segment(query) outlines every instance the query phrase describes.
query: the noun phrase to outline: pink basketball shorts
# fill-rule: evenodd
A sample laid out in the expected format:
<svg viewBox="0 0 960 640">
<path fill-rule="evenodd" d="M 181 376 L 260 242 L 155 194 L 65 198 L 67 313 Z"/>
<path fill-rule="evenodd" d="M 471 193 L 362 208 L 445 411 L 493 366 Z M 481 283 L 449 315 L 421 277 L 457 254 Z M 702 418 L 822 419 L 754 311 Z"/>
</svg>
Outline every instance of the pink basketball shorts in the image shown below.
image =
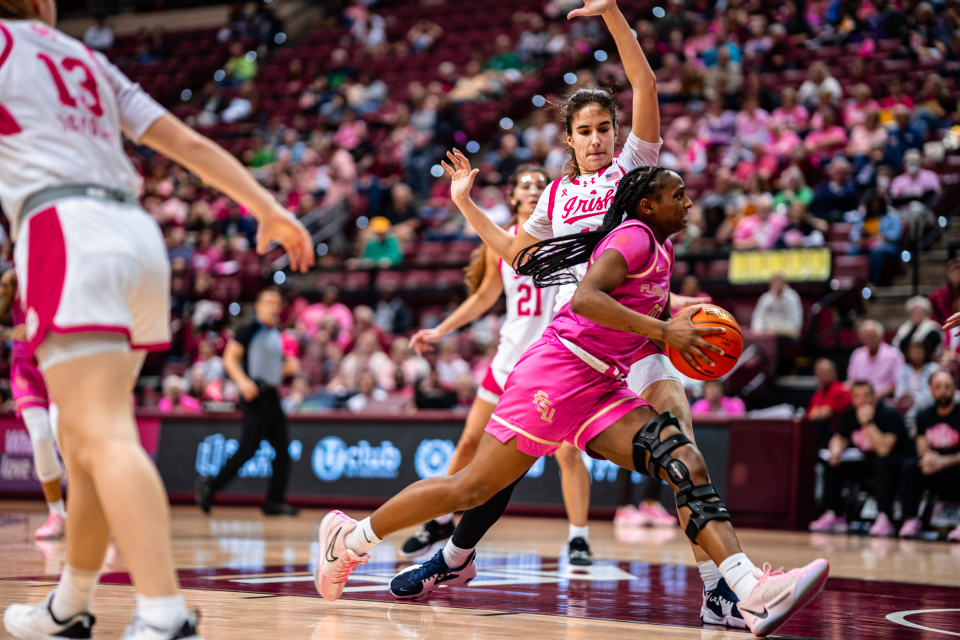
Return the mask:
<svg viewBox="0 0 960 640">
<path fill-rule="evenodd" d="M 35 364 L 19 359 L 14 359 L 11 368 L 11 389 L 17 415 L 24 409 L 33 407 L 48 408 L 49 402 L 47 390 L 41 372 Z"/>
<path fill-rule="evenodd" d="M 627 389 L 626 383 L 601 374 L 572 353 L 549 331 L 525 352 L 507 379 L 503 394 L 485 430 L 504 444 L 516 436 L 518 450 L 533 456 L 552 455 L 565 440 L 594 457 L 600 457 L 586 448 L 589 441 L 632 410 L 651 405 Z"/>
</svg>

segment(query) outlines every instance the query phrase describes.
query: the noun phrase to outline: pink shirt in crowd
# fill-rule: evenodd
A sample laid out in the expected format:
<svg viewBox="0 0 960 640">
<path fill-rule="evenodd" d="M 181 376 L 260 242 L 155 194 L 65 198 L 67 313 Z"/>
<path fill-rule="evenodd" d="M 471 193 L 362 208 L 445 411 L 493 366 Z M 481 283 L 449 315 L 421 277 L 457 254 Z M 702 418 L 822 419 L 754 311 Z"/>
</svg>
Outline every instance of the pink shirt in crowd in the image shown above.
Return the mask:
<svg viewBox="0 0 960 640">
<path fill-rule="evenodd" d="M 692 405 L 691 409 L 692 415 L 716 414 L 731 415 L 744 415 L 746 411 L 744 401 L 739 398 L 722 396 L 719 401 L 719 409 L 715 411 L 711 409 L 710 402 L 706 398 L 698 400 Z"/>
<path fill-rule="evenodd" d="M 809 121 L 809 112 L 804 106 L 797 104 L 793 108 L 787 109 L 780 107 L 774 110 L 772 114 L 772 120 L 792 130 L 802 130 L 806 129 Z"/>
<path fill-rule="evenodd" d="M 780 214 L 770 214 L 765 221 L 757 215 L 747 216 L 738 223 L 732 237 L 734 241 L 753 239 L 756 243 L 756 248 L 763 249 L 770 249 L 776 244 L 783 230 L 788 224 L 787 216 Z"/>
<path fill-rule="evenodd" d="M 899 369 L 904 365 L 904 357 L 901 351 L 887 343 L 881 343 L 876 355 L 871 357 L 866 346 L 859 347 L 852 353 L 849 363 L 847 374 L 847 378 L 854 381 L 863 380 L 871 382 L 874 388 L 875 392 L 879 394 L 895 386 Z"/>
<path fill-rule="evenodd" d="M 188 413 L 202 413 L 200 401 L 188 395 L 181 395 L 178 406 L 174 407 L 170 398 L 164 397 L 158 402 L 157 409 L 162 412 L 167 413 L 181 412 Z"/>
<path fill-rule="evenodd" d="M 894 178 L 891 184 L 890 191 L 891 195 L 895 198 L 921 198 L 925 192 L 930 191 L 938 194 L 942 191 L 938 175 L 934 172 L 926 169 L 920 169 L 917 174 L 912 176 L 908 173 L 904 173 Z"/>
<path fill-rule="evenodd" d="M 867 155 L 873 149 L 878 147 L 882 149 L 885 145 L 888 134 L 887 130 L 881 126 L 871 132 L 862 124 L 854 127 L 851 133 L 847 150 L 848 154 L 853 155 Z"/>
</svg>

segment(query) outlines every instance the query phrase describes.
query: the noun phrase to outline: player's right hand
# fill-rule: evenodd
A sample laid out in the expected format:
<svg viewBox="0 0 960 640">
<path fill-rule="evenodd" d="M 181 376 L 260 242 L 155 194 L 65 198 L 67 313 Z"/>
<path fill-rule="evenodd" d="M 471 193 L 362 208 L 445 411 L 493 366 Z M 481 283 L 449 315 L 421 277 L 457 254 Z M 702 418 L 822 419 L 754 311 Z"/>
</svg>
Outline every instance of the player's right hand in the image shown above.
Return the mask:
<svg viewBox="0 0 960 640">
<path fill-rule="evenodd" d="M 958 313 L 953 315 L 944 323 L 943 327 L 943 331 L 949 331 L 956 327 L 960 326 L 960 313 Z"/>
<path fill-rule="evenodd" d="M 27 333 L 26 329 L 25 324 L 20 324 L 13 327 L 11 334 L 11 338 L 16 341 L 23 342 L 27 342 Z"/>
<path fill-rule="evenodd" d="M 609 11 L 617 6 L 616 0 L 584 0 L 584 7 L 574 10 L 567 14 L 567 18 L 596 16 L 600 16 Z"/>
<path fill-rule="evenodd" d="M 416 332 L 410 340 L 410 348 L 414 349 L 418 356 L 422 356 L 424 352 L 429 352 L 434 350 L 432 345 L 438 342 L 444 337 L 444 333 L 436 329 L 427 329 Z"/>
<path fill-rule="evenodd" d="M 701 309 L 701 306 L 694 306 L 686 309 L 675 318 L 665 323 L 663 341 L 671 347 L 679 352 L 686 362 L 696 370 L 701 371 L 702 367 L 699 360 L 711 367 L 715 364 L 703 351 L 707 351 L 723 356 L 723 351 L 718 347 L 704 340 L 704 336 L 712 334 L 722 334 L 726 330 L 720 327 L 699 327 L 693 324 L 690 318 Z"/>
<path fill-rule="evenodd" d="M 245 400 L 249 402 L 255 399 L 259 394 L 259 387 L 251 380 L 248 379 L 237 382 L 242 396 Z"/>
<path fill-rule="evenodd" d="M 262 255 L 268 250 L 270 241 L 276 241 L 283 247 L 290 260 L 290 270 L 295 271 L 305 272 L 315 264 L 314 246 L 311 237 L 300 221 L 287 211 L 277 206 L 269 213 L 259 220 L 257 235 L 257 252 Z"/>
<path fill-rule="evenodd" d="M 454 202 L 468 198 L 474 182 L 475 177 L 479 173 L 479 169 L 472 169 L 469 161 L 458 149 L 454 149 L 446 154 L 452 164 L 448 165 L 445 160 L 440 162 L 443 167 L 452 178 L 451 187 L 451 197 Z"/>
</svg>

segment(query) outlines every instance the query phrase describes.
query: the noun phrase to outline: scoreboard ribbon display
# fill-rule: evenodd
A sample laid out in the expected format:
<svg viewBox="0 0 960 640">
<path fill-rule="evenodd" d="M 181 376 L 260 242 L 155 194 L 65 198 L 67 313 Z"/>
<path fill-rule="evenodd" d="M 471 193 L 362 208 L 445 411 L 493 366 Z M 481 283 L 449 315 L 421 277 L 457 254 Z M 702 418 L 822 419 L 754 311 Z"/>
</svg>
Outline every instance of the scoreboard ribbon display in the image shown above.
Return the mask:
<svg viewBox="0 0 960 640">
<path fill-rule="evenodd" d="M 731 284 L 760 284 L 768 282 L 775 275 L 782 275 L 790 282 L 824 282 L 830 279 L 832 266 L 832 253 L 828 247 L 800 248 L 764 251 L 733 251 L 730 255 L 728 278 Z"/>
</svg>

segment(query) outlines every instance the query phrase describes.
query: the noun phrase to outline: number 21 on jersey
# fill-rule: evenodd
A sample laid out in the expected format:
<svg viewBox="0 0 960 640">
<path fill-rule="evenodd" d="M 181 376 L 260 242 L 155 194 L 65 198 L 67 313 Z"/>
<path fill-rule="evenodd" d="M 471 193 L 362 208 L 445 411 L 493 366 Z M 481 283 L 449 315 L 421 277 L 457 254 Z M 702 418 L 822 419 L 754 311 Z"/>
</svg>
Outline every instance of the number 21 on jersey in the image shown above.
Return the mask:
<svg viewBox="0 0 960 640">
<path fill-rule="evenodd" d="M 526 284 L 521 284 L 518 288 L 519 295 L 518 300 L 518 316 L 541 316 L 542 310 L 541 290 L 537 287 Z"/>
</svg>

